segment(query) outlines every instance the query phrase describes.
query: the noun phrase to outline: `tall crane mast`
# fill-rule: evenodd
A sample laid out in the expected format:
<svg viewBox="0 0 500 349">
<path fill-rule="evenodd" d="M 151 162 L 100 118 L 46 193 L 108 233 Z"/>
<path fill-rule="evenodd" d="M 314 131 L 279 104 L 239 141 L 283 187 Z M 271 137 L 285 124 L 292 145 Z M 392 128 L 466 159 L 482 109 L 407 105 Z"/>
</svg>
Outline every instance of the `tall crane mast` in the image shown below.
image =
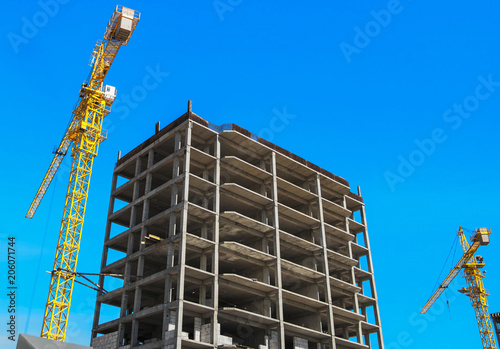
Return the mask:
<svg viewBox="0 0 500 349">
<path fill-rule="evenodd" d="M 491 232 L 490 228 L 479 228 L 475 230 L 470 243 L 464 233 L 461 226 L 458 230 L 458 235 L 463 251 L 463 255 L 448 275 L 421 310 L 421 314 L 425 314 L 449 285 L 453 280 L 460 270 L 464 269 L 464 276 L 467 286 L 458 291 L 468 296 L 475 311 L 477 321 L 482 342 L 483 349 L 495 349 L 497 348 L 491 323 L 489 318 L 487 298 L 488 294 L 486 291 L 482 280 L 484 276 L 481 270 L 485 265 L 483 258 L 480 256 L 473 256 L 480 246 L 488 245 Z"/>
<path fill-rule="evenodd" d="M 140 12 L 121 6 L 117 6 L 107 25 L 103 40 L 97 42 L 92 53 L 91 70 L 88 80 L 84 82 L 80 90 L 78 102 L 74 108 L 69 125 L 30 207 L 26 215 L 27 218 L 32 218 L 45 194 L 65 155 L 71 146 L 72 165 L 59 236 L 44 317 L 41 337 L 61 341 L 65 341 L 68 318 L 72 295 L 80 244 L 93 161 L 98 151 L 99 144 L 106 139 L 106 132 L 102 128 L 103 119 L 110 112 L 112 104 L 116 96 L 116 88 L 102 84 L 109 69 L 121 46 L 127 44 L 140 18 Z"/>
</svg>

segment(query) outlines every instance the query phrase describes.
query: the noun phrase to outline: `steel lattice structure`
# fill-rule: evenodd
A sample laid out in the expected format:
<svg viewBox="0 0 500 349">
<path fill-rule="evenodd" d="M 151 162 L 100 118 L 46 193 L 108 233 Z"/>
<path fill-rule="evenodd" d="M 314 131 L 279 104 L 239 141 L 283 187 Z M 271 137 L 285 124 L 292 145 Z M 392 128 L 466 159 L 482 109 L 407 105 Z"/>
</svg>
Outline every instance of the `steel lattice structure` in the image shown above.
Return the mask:
<svg viewBox="0 0 500 349">
<path fill-rule="evenodd" d="M 464 277 L 466 280 L 467 287 L 461 291 L 470 297 L 471 304 L 474 308 L 479 329 L 480 334 L 484 349 L 496 349 L 496 343 L 494 337 L 494 332 L 489 317 L 487 297 L 489 295 L 486 291 L 482 280 L 484 277 L 480 270 L 485 265 L 481 256 L 477 256 L 474 258 L 470 258 L 464 265 Z M 468 241 L 463 233 L 460 235 L 462 247 L 465 253 L 470 247 Z"/>
<path fill-rule="evenodd" d="M 477 321 L 482 342 L 483 349 L 495 349 L 497 348 L 491 323 L 489 318 L 487 296 L 489 295 L 486 291 L 482 280 L 484 277 L 480 269 L 485 266 L 482 256 L 474 256 L 479 246 L 489 244 L 489 236 L 492 231 L 488 228 L 478 228 L 471 238 L 471 243 L 470 245 L 463 231 L 462 227 L 459 227 L 458 234 L 463 251 L 463 255 L 457 264 L 453 267 L 451 271 L 422 309 L 421 314 L 425 314 L 434 303 L 449 285 L 462 268 L 464 271 L 464 277 L 466 280 L 467 287 L 460 290 L 460 292 L 468 296 L 475 311 Z"/>
<path fill-rule="evenodd" d="M 42 329 L 41 337 L 61 341 L 65 340 L 69 311 L 71 304 L 72 294 L 87 200 L 92 169 L 93 161 L 98 152 L 99 145 L 106 137 L 105 132 L 102 127 L 104 117 L 109 113 L 116 94 L 114 87 L 102 85 L 107 73 L 120 47 L 127 44 L 140 18 L 139 12 L 121 6 L 117 6 L 107 26 L 104 39 L 98 41 L 93 51 L 91 65 L 92 69 L 88 80 L 82 86 L 78 101 L 73 111 L 71 121 L 32 203 L 25 217 L 32 218 L 70 146 L 71 148 L 72 164 L 57 247 L 55 257 Z"/>
</svg>

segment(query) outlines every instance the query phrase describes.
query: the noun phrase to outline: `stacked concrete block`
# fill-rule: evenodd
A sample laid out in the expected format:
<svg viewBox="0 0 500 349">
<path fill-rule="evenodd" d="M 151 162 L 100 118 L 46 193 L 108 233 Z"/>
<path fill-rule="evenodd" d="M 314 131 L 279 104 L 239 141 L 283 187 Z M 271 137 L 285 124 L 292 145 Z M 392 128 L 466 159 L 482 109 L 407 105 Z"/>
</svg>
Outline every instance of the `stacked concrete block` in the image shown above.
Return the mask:
<svg viewBox="0 0 500 349">
<path fill-rule="evenodd" d="M 278 343 L 278 336 L 277 332 L 274 331 L 270 331 L 272 332 L 268 335 L 264 336 L 264 340 L 265 344 L 260 344 L 258 348 L 261 349 L 277 349 L 279 348 Z"/>
<path fill-rule="evenodd" d="M 297 337 L 293 337 L 293 343 L 294 349 L 307 349 L 309 348 L 307 339 L 305 339 Z"/>
<path fill-rule="evenodd" d="M 91 346 L 95 349 L 104 349 L 115 348 L 118 342 L 118 332 L 115 331 L 98 337 L 92 338 L 91 342 Z"/>
<path fill-rule="evenodd" d="M 262 349 L 282 349 L 301 346 L 328 349 L 368 349 L 376 346 L 383 349 L 382 335 L 364 205 L 359 189 L 353 193 L 347 181 L 233 124 L 217 127 L 189 111 L 155 134 L 118 160 L 114 171 L 101 268 L 103 274 L 115 276 L 100 276 L 100 286 L 116 285 L 107 294 L 98 294 L 93 327 L 93 337 L 111 332 L 118 333 L 116 340 L 119 346 L 158 348 L 216 348 L 223 345 Z M 100 322 L 101 304 L 117 307 L 119 317 L 111 321 Z"/>
<path fill-rule="evenodd" d="M 210 323 L 209 323 L 201 326 L 201 332 L 200 336 L 201 338 L 201 342 L 207 343 L 211 343 L 212 341 L 212 327 Z M 218 325 L 218 333 L 220 333 L 220 325 Z"/>
<path fill-rule="evenodd" d="M 197 341 L 201 341 L 201 333 L 202 319 L 198 317 L 195 317 L 194 320 L 194 340 Z"/>
<path fill-rule="evenodd" d="M 232 345 L 233 343 L 232 337 L 225 336 L 223 335 L 219 335 L 218 338 L 218 345 Z"/>
<path fill-rule="evenodd" d="M 167 330 L 165 333 L 165 340 L 168 340 L 176 337 L 176 324 L 175 326 L 176 318 L 176 311 L 170 311 L 169 314 L 168 322 L 167 326 Z"/>
<path fill-rule="evenodd" d="M 271 334 L 269 340 L 269 349 L 279 349 L 279 341 L 277 332 L 273 331 L 271 331 Z"/>
</svg>

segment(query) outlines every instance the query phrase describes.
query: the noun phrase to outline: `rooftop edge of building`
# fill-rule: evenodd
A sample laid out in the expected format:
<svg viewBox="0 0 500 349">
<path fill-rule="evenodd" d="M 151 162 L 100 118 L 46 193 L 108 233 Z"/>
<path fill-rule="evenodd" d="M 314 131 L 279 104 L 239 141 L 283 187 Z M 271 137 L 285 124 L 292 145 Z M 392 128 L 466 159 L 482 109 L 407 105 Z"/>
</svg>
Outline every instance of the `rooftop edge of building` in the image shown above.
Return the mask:
<svg viewBox="0 0 500 349">
<path fill-rule="evenodd" d="M 25 334 L 19 334 L 19 336 L 17 344 L 16 349 L 92 349 L 92 347 L 82 345 L 63 342 L 47 339 Z"/>
<path fill-rule="evenodd" d="M 219 132 L 226 130 L 232 130 L 252 139 L 287 157 L 304 165 L 311 169 L 320 173 L 350 188 L 349 182 L 343 178 L 332 173 L 300 157 L 295 154 L 280 147 L 273 143 L 266 140 L 235 124 L 225 124 L 221 126 L 218 126 L 207 121 L 191 111 L 188 111 L 147 139 L 129 152 L 118 159 L 116 163 L 117 167 L 138 153 L 176 127 L 188 120 L 193 121 L 214 131 Z M 350 191 L 348 195 L 359 201 L 363 202 L 363 198 L 357 194 Z"/>
</svg>

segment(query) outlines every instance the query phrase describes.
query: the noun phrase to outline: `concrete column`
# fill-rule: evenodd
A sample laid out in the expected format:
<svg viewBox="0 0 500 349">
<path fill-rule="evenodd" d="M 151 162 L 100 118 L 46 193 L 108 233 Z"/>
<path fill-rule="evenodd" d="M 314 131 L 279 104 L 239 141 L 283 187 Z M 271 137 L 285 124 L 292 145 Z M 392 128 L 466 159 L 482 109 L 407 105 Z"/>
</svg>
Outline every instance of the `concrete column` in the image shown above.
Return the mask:
<svg viewBox="0 0 500 349">
<path fill-rule="evenodd" d="M 263 157 L 260 161 L 260 168 L 264 170 L 266 170 L 266 165 L 265 160 Z"/>
<path fill-rule="evenodd" d="M 176 178 L 180 173 L 180 167 L 179 165 L 180 161 L 178 155 L 174 157 L 173 165 L 173 169 L 172 178 Z M 181 134 L 180 132 L 176 132 L 174 138 L 174 152 L 180 150 L 182 145 L 181 138 Z"/>
<path fill-rule="evenodd" d="M 328 261 L 327 244 L 324 222 L 324 215 L 322 201 L 320 174 L 316 174 L 316 179 L 315 177 L 318 200 L 318 211 L 320 223 L 320 241 L 322 248 L 322 256 L 323 268 L 325 276 L 325 293 L 326 301 L 328 305 L 328 330 L 330 334 L 330 338 L 328 343 L 332 349 L 336 349 L 335 336 L 335 330 L 333 313 L 332 302 L 332 297 L 330 281 L 330 277 Z"/>
<path fill-rule="evenodd" d="M 214 178 L 215 188 L 213 201 L 213 205 L 215 213 L 213 230 L 214 248 L 212 263 L 214 278 L 212 287 L 213 311 L 211 331 L 212 331 L 213 346 L 217 348 L 219 335 L 218 328 L 218 319 L 219 297 L 219 248 L 220 238 L 219 233 L 220 211 L 220 196 L 221 174 L 220 166 L 221 150 L 220 138 L 217 133 L 214 148 L 214 155 L 216 159 L 214 170 Z"/>
<path fill-rule="evenodd" d="M 361 325 L 359 322 L 356 326 L 356 335 L 358 343 L 362 343 L 361 334 Z M 355 284 L 356 284 L 355 272 L 353 268 L 351 268 L 348 273 L 349 277 L 349 282 Z M 354 312 L 359 313 L 359 309 L 357 297 L 354 294 L 353 299 L 353 304 Z M 352 249 L 349 241 L 347 247 L 347 255 L 351 258 L 353 258 Z M 345 231 L 350 232 L 348 217 L 345 217 L 344 219 Z M 341 203 L 340 203 L 342 207 L 347 208 L 346 196 L 344 195 L 341 199 Z M 349 335 L 347 330 L 345 327 L 343 330 L 343 337 L 349 340 Z M 341 302 L 343 308 L 345 308 L 345 300 L 343 298 Z M 356 239 L 356 236 L 353 238 Z"/>
<path fill-rule="evenodd" d="M 261 209 L 261 222 L 266 223 L 264 224 L 268 224 L 268 215 L 267 210 L 265 207 L 262 211 Z"/>
<path fill-rule="evenodd" d="M 368 270 L 371 274 L 371 278 L 370 283 L 372 296 L 376 301 L 374 305 L 373 304 L 374 309 L 375 323 L 379 327 L 378 334 L 378 344 L 380 349 L 384 349 L 384 345 L 381 324 L 380 313 L 378 305 L 378 300 L 375 282 L 374 271 L 372 259 L 371 254 L 371 249 L 369 240 L 367 222 L 365 208 L 364 203 L 361 208 L 361 222 L 365 227 L 363 234 L 365 245 L 368 251 L 367 256 L 367 260 Z M 358 195 L 361 196 L 361 191 L 358 185 Z"/>
<path fill-rule="evenodd" d="M 98 299 L 102 294 L 102 289 L 104 285 L 104 276 L 100 274 L 98 282 L 100 288 L 97 293 L 96 304 L 94 312 L 94 316 L 92 330 L 92 338 L 95 338 L 97 335 L 96 329 L 99 323 L 101 304 Z M 112 194 L 116 188 L 117 182 L 117 175 L 114 171 L 112 178 L 110 199 L 108 206 L 108 217 L 112 214 L 114 209 L 114 198 Z M 108 248 L 104 244 L 101 261 L 101 266 L 100 271 L 104 268 L 107 262 Z M 111 227 L 112 223 L 108 218 L 106 224 L 104 242 L 105 243 L 109 240 L 111 231 Z"/>
<path fill-rule="evenodd" d="M 263 301 L 263 315 L 270 317 L 271 317 L 272 313 L 272 305 L 271 300 L 270 298 L 266 296 Z M 267 284 L 270 284 L 270 269 L 268 265 L 266 264 L 263 268 L 263 276 L 261 281 Z M 269 253 L 269 241 L 267 238 L 263 238 L 262 241 L 262 251 L 265 253 Z"/>
<path fill-rule="evenodd" d="M 285 349 L 285 338 L 284 323 L 283 307 L 282 286 L 281 263 L 280 243 L 279 220 L 278 195 L 277 177 L 276 154 L 273 150 L 271 157 L 272 187 L 273 210 L 275 234 L 274 235 L 274 250 L 276 258 L 276 273 L 275 278 L 278 288 L 278 292 L 276 302 L 276 309 L 279 322 L 278 328 L 279 344 L 279 349 Z"/>
<path fill-rule="evenodd" d="M 171 240 L 168 245 L 166 269 L 170 271 L 167 274 L 165 282 L 164 303 L 166 305 L 163 311 L 162 337 L 166 335 L 172 320 L 172 316 L 168 308 L 169 304 L 174 301 L 172 292 L 173 282 L 171 272 L 171 268 L 173 268 L 175 264 L 174 257 L 175 259 L 175 244 Z M 168 238 L 172 239 L 176 233 L 178 227 L 177 216 L 175 212 L 170 213 L 168 232 Z M 177 183 L 173 183 L 171 191 L 171 199 L 170 206 L 173 207 L 179 203 L 179 188 Z M 182 146 L 181 134 L 178 130 L 174 135 L 174 146 L 171 152 L 175 153 L 180 150 Z M 179 155 L 174 156 L 172 172 L 172 178 L 176 178 L 180 173 L 180 164 Z M 170 339 L 165 337 L 164 339 Z"/>
<path fill-rule="evenodd" d="M 370 335 L 368 334 L 364 334 L 364 344 L 368 346 L 370 348 L 371 348 L 371 344 Z"/>
<path fill-rule="evenodd" d="M 311 191 L 311 186 L 309 180 L 309 178 L 307 181 L 303 182 L 302 187 L 306 190 Z M 316 178 L 312 179 L 315 180 L 315 179 Z M 315 175 L 314 177 L 316 177 Z"/>
<path fill-rule="evenodd" d="M 134 304 L 133 308 L 133 312 L 136 313 L 141 310 L 142 287 L 138 286 L 135 290 Z M 140 278 L 144 275 L 144 266 L 145 258 L 142 254 L 138 258 L 137 272 L 136 273 L 137 277 Z M 138 321 L 134 320 L 132 323 L 132 343 L 133 345 L 137 344 Z M 147 199 L 143 201 L 143 210 L 141 220 L 143 222 L 148 219 L 149 201 Z M 141 227 L 140 242 L 145 241 L 145 237 L 147 234 L 147 227 Z M 146 247 L 141 243 L 139 249 L 142 250 Z M 136 195 L 134 189 L 134 196 Z"/>
<path fill-rule="evenodd" d="M 145 194 L 149 193 L 151 191 L 152 181 L 152 175 L 150 171 L 149 171 L 152 167 L 154 162 L 154 151 L 155 150 L 151 149 L 148 154 L 148 168 L 148 172 L 146 176 L 145 190 Z"/>
<path fill-rule="evenodd" d="M 343 327 L 342 331 L 343 333 L 343 338 L 345 339 L 349 339 L 349 333 L 347 327 Z M 358 333 L 358 330 L 355 331 Z"/>
<path fill-rule="evenodd" d="M 134 313 L 138 312 L 140 308 L 141 294 L 141 288 L 136 285 L 134 295 L 134 300 L 133 311 Z M 137 320 L 132 321 L 131 340 L 131 345 L 133 346 L 137 344 L 138 324 Z M 134 183 L 132 198 L 132 202 L 136 201 L 139 196 L 140 186 L 137 180 Z M 137 222 L 136 221 L 137 210 L 136 206 L 132 206 L 131 211 L 130 228 L 135 226 Z M 136 159 L 135 176 L 136 178 L 142 171 L 142 165 L 141 158 L 139 155 Z M 124 325 L 120 323 L 118 333 L 119 331 L 119 337 L 122 338 L 124 331 Z M 139 257 L 137 270 L 135 275 L 139 276 L 139 268 L 142 272 L 142 270 L 139 266 L 141 263 L 141 257 Z M 131 270 L 130 262 L 126 262 L 125 269 Z M 141 231 L 141 242 L 143 239 L 143 234 Z M 144 246 L 140 245 L 139 249 L 142 249 Z M 143 266 L 143 260 L 142 263 Z M 123 298 L 122 301 L 123 304 Z"/>
<path fill-rule="evenodd" d="M 173 300 L 172 287 L 173 281 L 172 283 L 171 269 L 174 265 L 174 244 L 171 240 L 168 245 L 167 259 L 166 268 L 168 272 L 166 278 L 165 282 L 164 301 L 165 306 L 163 310 L 163 315 L 162 336 L 165 336 L 166 332 L 169 331 L 170 317 L 168 306 Z M 168 237 L 171 238 L 174 234 L 176 227 L 176 214 L 172 213 L 170 216 Z M 172 189 L 172 194 L 171 203 L 173 207 L 177 202 L 177 195 L 174 194 Z M 164 337 L 163 340 L 170 339 L 165 337 Z M 176 189 L 177 189 L 177 185 L 174 185 Z"/>
<path fill-rule="evenodd" d="M 207 239 L 208 239 L 208 224 L 205 220 L 201 228 L 201 237 Z"/>
<path fill-rule="evenodd" d="M 362 336 L 362 329 L 360 321 L 356 326 L 356 332 L 357 342 L 359 343 L 363 343 Z M 359 313 L 360 311 L 358 300 L 358 299 L 356 295 L 354 295 L 353 300 L 354 313 Z M 353 266 L 350 271 L 351 280 L 352 280 L 355 285 L 356 283 L 356 278 L 354 268 Z M 353 259 L 352 247 L 351 242 L 348 242 L 348 256 Z M 345 218 L 346 230 L 348 232 L 350 232 L 349 222 L 347 218 Z M 343 207 L 347 209 L 347 203 L 345 195 L 343 197 Z"/>
<path fill-rule="evenodd" d="M 206 286 L 203 282 L 200 286 L 199 293 L 199 303 L 205 305 L 206 305 Z M 203 252 L 200 257 L 200 269 L 205 271 L 209 271 L 207 269 L 207 253 Z"/>
<path fill-rule="evenodd" d="M 147 169 L 151 169 L 154 163 L 154 149 L 150 149 L 148 152 L 148 158 L 147 165 Z"/>
<path fill-rule="evenodd" d="M 182 339 L 183 304 L 184 298 L 185 274 L 186 248 L 186 235 L 187 231 L 188 209 L 189 178 L 190 172 L 190 163 L 191 141 L 192 121 L 189 121 L 186 127 L 185 142 L 186 145 L 184 161 L 184 173 L 183 200 L 183 205 L 180 220 L 180 231 L 179 254 L 179 271 L 177 289 L 177 295 L 178 305 L 176 321 L 176 347 L 181 349 Z M 177 142 L 177 132 L 176 134 L 176 144 Z"/>
<path fill-rule="evenodd" d="M 268 195 L 266 181 L 262 181 L 261 186 L 261 190 L 260 194 L 264 196 L 268 197 Z"/>
</svg>

